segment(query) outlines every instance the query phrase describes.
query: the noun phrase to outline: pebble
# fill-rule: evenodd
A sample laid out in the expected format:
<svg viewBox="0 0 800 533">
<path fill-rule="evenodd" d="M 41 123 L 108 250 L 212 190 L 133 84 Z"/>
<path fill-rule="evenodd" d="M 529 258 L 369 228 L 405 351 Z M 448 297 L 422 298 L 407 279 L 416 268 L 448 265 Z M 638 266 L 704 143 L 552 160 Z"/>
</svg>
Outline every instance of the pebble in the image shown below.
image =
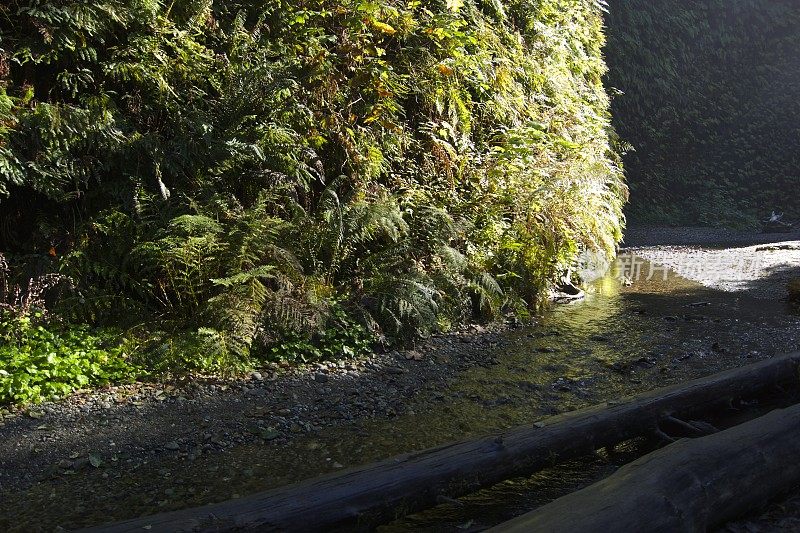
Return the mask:
<svg viewBox="0 0 800 533">
<path fill-rule="evenodd" d="M 86 468 L 90 465 L 90 461 L 88 457 L 80 457 L 73 462 L 71 466 L 72 469 L 77 471 Z"/>
</svg>

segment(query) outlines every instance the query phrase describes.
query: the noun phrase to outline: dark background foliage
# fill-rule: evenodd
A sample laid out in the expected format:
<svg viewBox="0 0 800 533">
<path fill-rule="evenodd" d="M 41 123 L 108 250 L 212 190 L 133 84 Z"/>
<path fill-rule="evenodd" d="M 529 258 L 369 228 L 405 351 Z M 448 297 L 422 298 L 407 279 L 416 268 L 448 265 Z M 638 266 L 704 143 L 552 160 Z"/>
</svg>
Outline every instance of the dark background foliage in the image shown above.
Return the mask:
<svg viewBox="0 0 800 533">
<path fill-rule="evenodd" d="M 614 125 L 621 137 L 635 148 L 624 158 L 632 196 L 628 214 L 631 222 L 655 222 L 675 224 L 750 224 L 774 210 L 786 212 L 787 218 L 800 219 L 800 153 L 797 148 L 800 137 L 800 13 L 800 4 L 791 0 L 613 0 L 609 2 L 607 59 L 610 69 L 606 84 L 625 93 L 613 98 Z"/>
</svg>

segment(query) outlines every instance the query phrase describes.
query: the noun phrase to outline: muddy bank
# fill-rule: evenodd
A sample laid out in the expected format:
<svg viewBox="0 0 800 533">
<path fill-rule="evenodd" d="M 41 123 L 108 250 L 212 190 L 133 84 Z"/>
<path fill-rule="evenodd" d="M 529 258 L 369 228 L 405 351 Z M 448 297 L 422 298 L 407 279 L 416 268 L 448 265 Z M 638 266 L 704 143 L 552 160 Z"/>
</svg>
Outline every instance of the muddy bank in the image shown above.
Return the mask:
<svg viewBox="0 0 800 533">
<path fill-rule="evenodd" d="M 400 453 L 488 433 L 623 395 L 670 384 L 795 350 L 800 338 L 800 321 L 779 298 L 760 299 L 754 286 L 707 285 L 655 267 L 644 258 L 650 253 L 669 251 L 666 261 L 678 261 L 684 252 L 672 247 L 637 250 L 641 276 L 629 270 L 623 258 L 612 274 L 597 281 L 585 301 L 552 308 L 535 325 L 504 331 L 474 330 L 430 339 L 413 352 L 379 355 L 366 360 L 286 372 L 268 368 L 244 381 L 172 387 L 127 387 L 78 396 L 27 412 L 6 414 L 0 432 L 0 530 L 40 531 L 75 527 L 223 500 Z M 624 454 L 614 458 L 588 458 L 524 480 L 512 480 L 488 491 L 390 525 L 387 530 L 459 531 L 486 528 L 556 497 L 624 462 Z M 767 275 L 765 283 L 778 284 Z"/>
</svg>

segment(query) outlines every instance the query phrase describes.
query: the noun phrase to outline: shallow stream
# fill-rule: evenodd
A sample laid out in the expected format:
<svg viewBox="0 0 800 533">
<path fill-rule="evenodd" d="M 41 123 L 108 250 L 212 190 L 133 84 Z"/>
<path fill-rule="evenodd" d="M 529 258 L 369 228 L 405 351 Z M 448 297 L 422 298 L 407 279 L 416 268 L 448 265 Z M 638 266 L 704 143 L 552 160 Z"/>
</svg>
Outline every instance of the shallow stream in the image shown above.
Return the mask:
<svg viewBox="0 0 800 533">
<path fill-rule="evenodd" d="M 231 448 L 222 455 L 204 455 L 195 461 L 170 464 L 157 461 L 137 467 L 134 472 L 94 471 L 39 484 L 11 498 L 21 504 L 46 506 L 53 517 L 42 520 L 43 531 L 58 523 L 67 527 L 97 523 L 228 499 L 402 453 L 528 424 L 544 417 L 712 373 L 796 349 L 800 333 L 800 320 L 783 301 L 756 299 L 746 288 L 738 293 L 710 290 L 635 256 L 623 255 L 607 275 L 595 281 L 584 300 L 554 306 L 533 326 L 510 330 L 502 346 L 486 345 L 486 349 L 495 351 L 492 363 L 459 372 L 441 388 L 432 383 L 407 399 L 409 406 L 394 418 L 360 420 L 298 436 L 285 443 L 245 444 Z M 384 526 L 383 531 L 478 531 L 529 510 L 602 477 L 642 452 L 641 446 L 633 442 L 613 456 L 600 454 L 564 464 L 525 479 L 511 480 L 481 492 Z M 1 507 L 15 507 L 12 500 Z"/>
</svg>

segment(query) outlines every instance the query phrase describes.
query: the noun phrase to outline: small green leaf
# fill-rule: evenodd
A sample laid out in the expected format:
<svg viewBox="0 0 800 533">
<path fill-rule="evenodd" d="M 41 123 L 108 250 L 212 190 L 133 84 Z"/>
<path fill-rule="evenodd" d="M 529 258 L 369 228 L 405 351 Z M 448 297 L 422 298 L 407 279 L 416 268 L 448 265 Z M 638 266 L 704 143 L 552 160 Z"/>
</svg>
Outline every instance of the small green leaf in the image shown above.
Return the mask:
<svg viewBox="0 0 800 533">
<path fill-rule="evenodd" d="M 260 432 L 260 437 L 265 440 L 274 440 L 280 436 L 280 432 L 274 428 L 270 427 L 265 429 Z"/>
</svg>

